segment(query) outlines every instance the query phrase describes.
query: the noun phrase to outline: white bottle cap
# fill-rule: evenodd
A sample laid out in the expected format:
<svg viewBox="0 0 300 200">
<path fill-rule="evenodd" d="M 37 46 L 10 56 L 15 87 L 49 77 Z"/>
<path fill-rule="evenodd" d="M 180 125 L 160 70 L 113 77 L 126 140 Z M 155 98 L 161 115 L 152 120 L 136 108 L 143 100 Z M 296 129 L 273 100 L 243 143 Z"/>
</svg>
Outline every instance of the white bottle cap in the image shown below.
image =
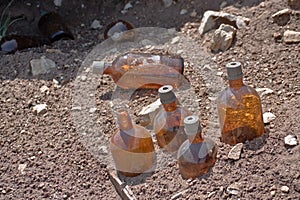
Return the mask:
<svg viewBox="0 0 300 200">
<path fill-rule="evenodd" d="M 168 104 L 173 102 L 176 101 L 176 97 L 173 91 L 173 87 L 170 85 L 166 85 L 161 87 L 160 87 L 158 91 L 159 92 L 160 100 L 162 104 Z"/>
<path fill-rule="evenodd" d="M 189 116 L 185 117 L 184 122 L 184 129 L 186 134 L 191 136 L 201 132 L 202 130 L 201 123 L 200 125 L 199 117 L 197 116 L 191 115 L 193 116 Z"/>
<path fill-rule="evenodd" d="M 103 61 L 93 61 L 92 66 L 92 72 L 95 74 L 103 74 L 105 65 L 105 62 Z"/>
<path fill-rule="evenodd" d="M 242 66 L 243 65 L 239 62 L 231 62 L 226 65 L 227 71 L 227 79 L 230 80 L 235 80 L 239 79 L 243 77 Z"/>
</svg>

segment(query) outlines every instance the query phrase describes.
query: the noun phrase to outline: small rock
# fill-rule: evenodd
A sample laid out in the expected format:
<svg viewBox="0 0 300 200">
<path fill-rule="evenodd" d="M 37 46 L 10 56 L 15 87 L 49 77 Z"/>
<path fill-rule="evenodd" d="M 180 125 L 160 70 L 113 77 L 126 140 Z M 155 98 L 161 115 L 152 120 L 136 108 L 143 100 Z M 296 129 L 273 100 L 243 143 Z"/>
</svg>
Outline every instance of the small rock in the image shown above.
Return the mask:
<svg viewBox="0 0 300 200">
<path fill-rule="evenodd" d="M 275 92 L 271 89 L 267 88 L 258 88 L 254 89 L 259 93 L 261 93 L 260 96 L 260 97 L 264 97 L 262 96 L 266 95 L 274 93 Z"/>
<path fill-rule="evenodd" d="M 56 66 L 55 62 L 49 59 L 44 56 L 43 56 L 39 59 L 32 59 L 30 62 L 31 68 L 31 72 L 33 76 L 38 75 L 45 74 L 51 71 L 56 68 Z"/>
<path fill-rule="evenodd" d="M 300 10 L 300 0 L 288 0 L 288 5 L 293 9 Z"/>
<path fill-rule="evenodd" d="M 164 4 L 164 5 L 166 8 L 171 6 L 173 2 L 173 0 L 162 0 Z"/>
<path fill-rule="evenodd" d="M 222 12 L 212 11 L 210 10 L 205 12 L 203 18 L 202 18 L 200 26 L 198 30 L 200 34 L 201 35 L 213 29 L 218 28 L 219 25 L 222 24 L 226 24 L 230 23 L 230 25 L 234 24 L 236 28 L 242 28 L 248 25 L 250 21 L 250 19 L 244 17 L 233 15 L 228 13 Z"/>
<path fill-rule="evenodd" d="M 297 137 L 293 135 L 289 135 L 284 138 L 285 145 L 290 146 L 296 146 L 298 144 Z"/>
<path fill-rule="evenodd" d="M 220 71 L 215 74 L 218 76 L 222 76 L 224 74 L 222 73 L 224 72 Z"/>
<path fill-rule="evenodd" d="M 83 109 L 79 106 L 74 106 L 76 107 L 72 107 L 71 110 L 72 111 L 81 111 Z"/>
<path fill-rule="evenodd" d="M 91 28 L 94 29 L 102 29 L 103 27 L 100 23 L 100 21 L 98 20 L 94 20 L 91 25 Z"/>
<path fill-rule="evenodd" d="M 82 82 L 85 82 L 87 80 L 87 76 L 84 75 L 83 74 L 80 78 Z"/>
<path fill-rule="evenodd" d="M 100 146 L 99 149 L 100 153 L 103 154 L 108 154 L 109 152 L 107 148 L 107 146 Z"/>
<path fill-rule="evenodd" d="M 180 37 L 178 36 L 177 36 L 173 38 L 172 37 L 171 44 L 175 44 L 179 42 L 180 41 Z"/>
<path fill-rule="evenodd" d="M 41 93 L 45 93 L 49 91 L 49 87 L 48 87 L 45 85 L 41 87 L 40 90 Z"/>
<path fill-rule="evenodd" d="M 223 1 L 220 5 L 220 9 L 222 9 L 227 6 L 227 2 L 225 1 Z"/>
<path fill-rule="evenodd" d="M 288 193 L 289 191 L 289 187 L 285 186 L 282 186 L 281 189 L 282 192 Z"/>
<path fill-rule="evenodd" d="M 18 169 L 22 175 L 23 174 L 26 173 L 24 171 L 27 165 L 28 164 L 19 164 Z"/>
<path fill-rule="evenodd" d="M 275 196 L 276 192 L 275 190 L 274 190 L 270 192 L 271 196 Z"/>
<path fill-rule="evenodd" d="M 225 51 L 230 47 L 235 37 L 236 33 L 236 28 L 232 27 L 234 26 L 224 24 L 220 24 L 222 25 L 215 31 L 211 48 L 214 51 L 219 51 L 217 50 Z"/>
<path fill-rule="evenodd" d="M 241 151 L 242 153 L 243 143 L 239 143 L 235 145 L 230 151 L 228 155 L 228 158 L 235 160 L 239 160 L 240 159 Z"/>
<path fill-rule="evenodd" d="M 266 125 L 267 124 L 276 119 L 276 117 L 273 113 L 269 112 L 267 112 L 263 114 L 263 121 Z"/>
<path fill-rule="evenodd" d="M 279 11 L 276 13 L 272 15 L 273 21 L 279 25 L 282 26 L 286 25 L 290 20 L 290 16 L 292 12 L 290 9 L 284 9 L 280 11 Z"/>
<path fill-rule="evenodd" d="M 33 112 L 37 114 L 42 114 L 46 113 L 47 109 L 47 105 L 45 104 L 37 104 L 39 105 L 35 105 L 33 108 Z"/>
<path fill-rule="evenodd" d="M 154 118 L 162 104 L 161 103 L 160 99 L 159 99 L 154 102 L 150 104 L 147 106 L 143 107 L 141 111 L 138 113 L 138 117 L 139 115 L 141 119 L 141 122 L 140 122 L 142 126 L 152 126 Z"/>
<path fill-rule="evenodd" d="M 60 7 L 62 4 L 62 0 L 54 0 L 54 2 L 55 6 L 56 6 Z"/>
<path fill-rule="evenodd" d="M 185 9 L 183 9 L 180 11 L 180 15 L 184 15 L 188 13 L 189 12 Z"/>
<path fill-rule="evenodd" d="M 132 2 L 128 2 L 124 7 L 123 11 L 124 10 L 127 10 L 134 7 L 133 6 L 131 3 Z"/>
<path fill-rule="evenodd" d="M 190 17 L 196 17 L 197 15 L 197 13 L 194 9 L 194 11 L 190 13 Z"/>
<path fill-rule="evenodd" d="M 287 30 L 286 32 L 285 30 L 283 37 L 283 41 L 286 43 L 299 43 L 300 41 L 300 32 L 293 31 L 289 30 Z"/>
<path fill-rule="evenodd" d="M 97 108 L 93 107 L 95 108 L 90 108 L 89 111 L 89 113 L 95 113 L 97 110 Z"/>
<path fill-rule="evenodd" d="M 227 192 L 230 194 L 236 195 L 239 194 L 240 188 L 240 184 L 238 183 L 235 183 L 231 184 L 229 187 L 228 185 Z"/>
</svg>

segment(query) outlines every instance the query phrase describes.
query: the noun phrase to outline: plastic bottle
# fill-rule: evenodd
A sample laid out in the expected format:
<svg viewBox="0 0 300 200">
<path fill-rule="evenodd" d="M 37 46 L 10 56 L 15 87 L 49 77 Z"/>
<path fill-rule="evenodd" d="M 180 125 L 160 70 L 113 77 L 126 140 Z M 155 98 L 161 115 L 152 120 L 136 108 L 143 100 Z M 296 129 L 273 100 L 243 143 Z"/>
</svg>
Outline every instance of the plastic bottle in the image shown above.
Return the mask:
<svg viewBox="0 0 300 200">
<path fill-rule="evenodd" d="M 222 91 L 217 100 L 217 105 L 221 130 L 222 135 L 221 140 L 225 143 L 232 145 L 239 143 L 243 143 L 248 140 L 252 140 L 264 134 L 265 131 L 262 114 L 261 100 L 257 92 L 251 87 L 244 84 L 242 78 L 243 76 L 241 62 L 231 62 L 226 65 L 229 83 L 229 87 Z"/>
<path fill-rule="evenodd" d="M 74 39 L 74 37 L 73 35 L 64 22 L 62 18 L 58 13 L 54 12 L 49 12 L 41 11 L 42 13 L 42 15 L 40 19 L 39 18 L 38 26 L 41 33 L 49 38 L 52 43 L 61 39 Z"/>
<path fill-rule="evenodd" d="M 189 116 L 184 119 L 184 128 L 185 132 L 188 136 L 188 140 L 183 143 L 178 151 L 177 157 L 178 157 L 179 170 L 181 175 L 184 179 L 192 178 L 196 178 L 201 176 L 207 174 L 214 165 L 216 161 L 217 151 L 217 147 L 215 143 L 211 140 L 207 138 L 203 138 L 201 134 L 202 130 L 199 120 L 198 116 Z"/>
<path fill-rule="evenodd" d="M 165 85 L 158 89 L 160 98 L 161 104 L 162 102 L 163 108 L 157 114 L 154 120 L 154 126 L 153 124 L 155 134 L 159 147 L 163 148 L 169 152 L 174 154 L 178 150 L 180 146 L 187 138 L 186 134 L 184 132 L 184 124 L 183 122 L 185 117 L 189 115 L 189 111 L 182 107 L 177 104 L 177 99 L 173 91 L 173 87 L 170 85 Z"/>
<path fill-rule="evenodd" d="M 0 51 L 7 53 L 13 53 L 18 50 L 21 50 L 34 47 L 38 47 L 44 45 L 50 45 L 51 43 L 49 39 L 45 37 L 39 36 L 34 36 L 16 35 L 8 35 L 4 37 L 3 37 L 0 42 Z"/>
<path fill-rule="evenodd" d="M 147 172 L 151 170 L 155 167 L 155 162 L 156 158 L 154 145 L 150 134 L 145 128 L 135 124 L 131 120 L 128 111 L 121 109 L 117 113 L 117 124 L 119 125 L 119 129 L 113 135 L 110 141 L 110 148 L 112 155 L 114 161 L 116 166 L 117 171 L 121 174 L 128 177 L 134 177 Z"/>
<path fill-rule="evenodd" d="M 183 76 L 184 67 L 184 63 L 183 59 L 179 56 L 163 55 L 156 55 L 144 53 L 129 53 L 118 56 L 111 64 L 100 61 L 93 61 L 93 72 L 95 73 L 106 74 L 110 75 L 116 84 L 120 87 L 124 89 L 138 89 L 136 88 L 157 89 L 164 85 L 171 85 L 176 88 L 184 85 L 188 82 Z"/>
</svg>

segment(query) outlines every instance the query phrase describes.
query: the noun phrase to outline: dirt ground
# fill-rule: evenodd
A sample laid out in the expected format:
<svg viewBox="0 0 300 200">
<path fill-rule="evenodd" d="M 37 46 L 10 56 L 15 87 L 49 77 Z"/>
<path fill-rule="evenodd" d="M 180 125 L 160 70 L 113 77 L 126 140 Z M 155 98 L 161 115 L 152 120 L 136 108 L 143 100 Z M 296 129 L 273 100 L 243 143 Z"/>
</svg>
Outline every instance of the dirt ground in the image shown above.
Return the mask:
<svg viewBox="0 0 300 200">
<path fill-rule="evenodd" d="M 200 37 L 198 30 L 204 10 L 219 10 L 222 1 L 178 0 L 166 9 L 160 0 L 146 1 L 131 1 L 133 7 L 124 14 L 120 13 L 126 3 L 120 1 L 92 0 L 64 1 L 60 7 L 55 7 L 52 0 L 45 0 L 43 6 L 48 10 L 55 10 L 60 14 L 75 36 L 75 40 L 62 40 L 46 46 L 19 51 L 13 54 L 0 54 L 0 199 L 120 199 L 108 176 L 109 168 L 100 155 L 96 156 L 89 148 L 86 142 L 78 132 L 74 111 L 73 100 L 77 75 L 82 63 L 93 48 L 104 40 L 103 34 L 105 26 L 116 19 L 123 19 L 129 21 L 136 27 L 154 27 L 173 28 L 194 40 L 190 45 L 191 52 L 209 48 L 213 30 Z M 249 18 L 251 23 L 245 28 L 238 30 L 233 46 L 228 51 L 215 53 L 207 49 L 207 54 L 214 62 L 220 75 L 221 83 L 214 83 L 225 87 L 226 79 L 225 64 L 231 61 L 241 61 L 244 65 L 245 83 L 257 88 L 269 88 L 275 92 L 261 97 L 263 112 L 271 112 L 276 115 L 276 119 L 266 125 L 268 136 L 262 146 L 253 150 L 245 145 L 239 160 L 233 161 L 226 156 L 232 147 L 215 140 L 219 148 L 217 162 L 209 175 L 195 180 L 185 180 L 180 177 L 176 160 L 167 161 L 166 167 L 159 168 L 152 174 L 141 181 L 125 180 L 137 199 L 168 199 L 181 192 L 176 199 L 300 199 L 300 145 L 291 148 L 284 145 L 284 137 L 290 134 L 300 138 L 300 126 L 299 91 L 300 44 L 285 44 L 280 37 L 285 30 L 300 31 L 300 15 L 292 15 L 287 24 L 282 26 L 274 23 L 271 16 L 278 11 L 289 7 L 286 0 L 265 0 L 237 1 L 229 0 L 222 10 Z M 110 104 L 115 84 L 109 76 L 99 77 L 99 84 L 94 95 L 96 110 L 93 115 L 94 123 L 101 127 L 105 137 L 109 138 L 116 128 Z M 198 99 L 199 113 L 205 132 L 211 127 L 210 118 L 215 113 L 209 109 L 213 102 L 209 96 L 214 92 L 207 88 L 205 80 L 197 74 L 194 64 L 188 60 L 189 52 L 183 52 L 186 58 L 185 76 L 189 79 Z M 15 1 L 9 9 L 11 16 L 25 15 L 26 19 L 16 23 L 8 30 L 8 34 L 38 35 L 37 22 L 39 18 L 39 11 L 36 0 Z M 140 123 L 137 114 L 142 107 L 154 101 L 157 97 L 157 91 L 137 91 L 129 105 L 134 121 Z M 30 60 L 44 56 L 56 62 L 56 69 L 45 75 L 32 76 L 30 72 Z M 43 103 L 47 104 L 47 111 L 39 116 L 33 112 L 33 106 Z M 104 27 L 99 30 L 93 30 L 89 27 L 96 18 Z M 48 92 L 40 92 L 41 86 L 48 86 Z M 58 87 L 52 79 L 63 80 Z M 1 10 L 9 0 L 1 0 Z M 230 188 L 235 188 L 238 194 L 230 194 Z M 188 13 L 180 16 L 181 9 L 186 9 Z M 220 135 L 217 125 L 214 130 L 216 136 Z M 194 18 L 189 15 L 194 11 L 198 12 Z M 284 191 L 283 186 L 287 186 L 289 191 Z M 274 34 L 280 36 L 275 39 Z"/>
</svg>

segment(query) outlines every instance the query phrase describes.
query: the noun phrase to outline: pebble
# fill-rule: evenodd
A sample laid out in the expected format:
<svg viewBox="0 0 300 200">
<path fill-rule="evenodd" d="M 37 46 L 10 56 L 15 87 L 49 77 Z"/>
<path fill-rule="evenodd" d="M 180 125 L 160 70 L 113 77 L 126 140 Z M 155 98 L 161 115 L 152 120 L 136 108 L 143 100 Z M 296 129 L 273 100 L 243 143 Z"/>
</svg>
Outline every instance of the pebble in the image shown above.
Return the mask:
<svg viewBox="0 0 300 200">
<path fill-rule="evenodd" d="M 285 145 L 290 146 L 294 146 L 298 145 L 297 137 L 293 135 L 289 135 L 284 138 Z"/>
<path fill-rule="evenodd" d="M 171 6 L 173 2 L 173 0 L 162 0 L 164 4 L 164 5 L 166 8 Z"/>
<path fill-rule="evenodd" d="M 180 41 L 180 37 L 178 36 L 177 36 L 173 38 L 172 37 L 171 44 L 175 44 L 179 42 Z"/>
<path fill-rule="evenodd" d="M 71 111 L 81 111 L 83 109 L 79 106 L 75 106 L 77 107 L 72 107 Z"/>
<path fill-rule="evenodd" d="M 81 81 L 85 82 L 87 80 L 87 76 L 83 75 L 81 77 Z"/>
<path fill-rule="evenodd" d="M 300 43 L 300 32 L 293 31 L 289 30 L 288 30 L 284 32 L 283 37 L 283 41 L 286 43 Z"/>
<path fill-rule="evenodd" d="M 189 12 L 185 9 L 183 9 L 180 11 L 180 15 L 184 15 L 188 13 Z"/>
<path fill-rule="evenodd" d="M 49 87 L 48 87 L 45 85 L 41 87 L 40 90 L 41 93 L 44 93 L 49 91 Z"/>
<path fill-rule="evenodd" d="M 97 108 L 93 107 L 95 108 L 90 108 L 89 111 L 89 113 L 95 113 L 97 110 Z"/>
<path fill-rule="evenodd" d="M 221 72 L 217 72 L 216 75 L 218 76 L 222 76 L 223 74 L 223 72 L 219 71 Z"/>
<path fill-rule="evenodd" d="M 33 108 L 33 112 L 37 114 L 42 114 L 46 113 L 47 109 L 47 105 L 45 104 L 37 104 L 39 105 L 35 105 Z"/>
<path fill-rule="evenodd" d="M 282 192 L 288 193 L 289 191 L 289 187 L 285 186 L 282 186 L 281 189 Z"/>
<path fill-rule="evenodd" d="M 221 24 L 219 28 L 215 31 L 212 42 L 211 49 L 214 51 L 219 51 L 217 50 L 225 51 L 230 48 L 235 37 L 237 31 L 236 28 L 230 25 L 225 24 Z"/>
<path fill-rule="evenodd" d="M 59 8 L 62 4 L 62 0 L 55 0 L 53 1 L 56 7 L 57 5 Z"/>
<path fill-rule="evenodd" d="M 94 29 L 102 29 L 103 27 L 100 23 L 100 21 L 98 20 L 94 20 L 91 25 L 91 28 Z"/>
<path fill-rule="evenodd" d="M 196 17 L 197 15 L 197 13 L 194 9 L 194 11 L 190 13 L 190 17 Z"/>
<path fill-rule="evenodd" d="M 24 171 L 27 165 L 28 164 L 19 164 L 18 169 L 22 175 L 23 173 L 24 175 Z"/>
<path fill-rule="evenodd" d="M 235 160 L 239 160 L 240 158 L 241 153 L 243 148 L 243 143 L 239 143 L 237 144 L 233 147 L 232 148 L 229 153 L 228 156 L 228 158 Z"/>
<path fill-rule="evenodd" d="M 276 117 L 273 113 L 269 112 L 267 112 L 263 114 L 263 121 L 266 125 L 267 124 L 276 119 Z"/>
<path fill-rule="evenodd" d="M 275 196 L 276 192 L 277 191 L 272 191 L 270 192 L 271 196 Z"/>
<path fill-rule="evenodd" d="M 129 1 L 124 7 L 123 11 L 124 10 L 127 10 L 134 7 L 133 6 Z"/>
<path fill-rule="evenodd" d="M 239 194 L 240 187 L 238 183 L 235 183 L 231 184 L 229 187 L 228 185 L 227 192 L 230 194 L 236 195 Z"/>
<path fill-rule="evenodd" d="M 53 70 L 56 66 L 55 62 L 50 59 L 49 59 L 44 56 L 43 56 L 39 59 L 33 59 L 30 61 L 31 71 L 31 72 L 33 76 L 43 74 L 45 74 Z"/>
</svg>

